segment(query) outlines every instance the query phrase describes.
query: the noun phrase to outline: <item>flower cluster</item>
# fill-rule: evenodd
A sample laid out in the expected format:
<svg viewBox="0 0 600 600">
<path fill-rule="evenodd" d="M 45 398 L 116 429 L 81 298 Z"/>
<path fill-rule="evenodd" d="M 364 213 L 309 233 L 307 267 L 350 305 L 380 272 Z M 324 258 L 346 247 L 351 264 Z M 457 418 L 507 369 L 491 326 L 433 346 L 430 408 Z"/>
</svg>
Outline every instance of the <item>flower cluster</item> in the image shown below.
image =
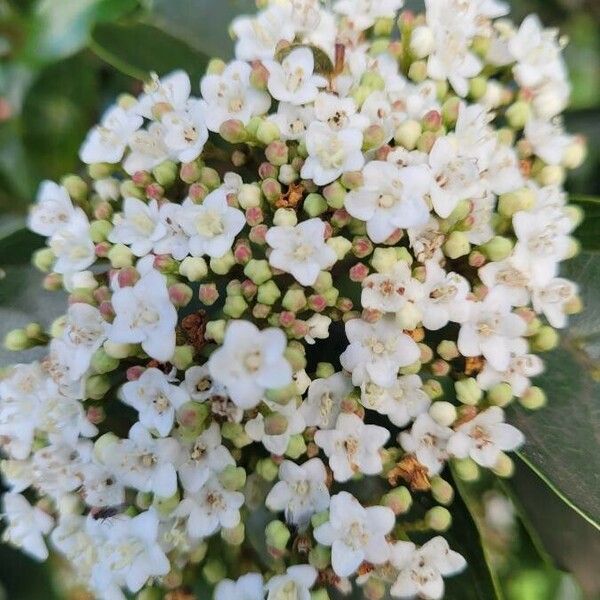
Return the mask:
<svg viewBox="0 0 600 600">
<path fill-rule="evenodd" d="M 69 292 L 69 310 L 45 332 L 38 323 L 10 333 L 6 341 L 13 350 L 48 345 L 44 359 L 8 368 L 0 382 L 0 438 L 3 474 L 10 491 L 4 496 L 5 539 L 40 560 L 51 550 L 70 560 L 75 579 L 98 599 L 194 597 L 189 585 L 200 578 L 213 589 L 215 600 L 326 600 L 332 588 L 344 592 L 361 585 L 367 598 L 442 598 L 445 578 L 464 569 L 465 561 L 440 534 L 451 527 L 452 477 L 474 478 L 479 467 L 510 476 L 510 453 L 525 442 L 521 433 L 505 421 L 504 407 L 516 399 L 531 410 L 544 404 L 544 393 L 530 381 L 544 369 L 538 354 L 554 347 L 568 316 L 581 308 L 576 284 L 559 277 L 559 264 L 578 252 L 572 233 L 581 217 L 561 189 L 567 169 L 577 168 L 585 156 L 584 140 L 564 133 L 559 115 L 568 102 L 569 88 L 561 55 L 562 40 L 532 16 L 516 27 L 499 0 L 427 0 L 424 15 L 402 10 L 402 0 L 337 0 L 329 10 L 315 0 L 263 1 L 257 15 L 235 19 L 236 60 L 211 60 L 196 97 L 188 75 L 178 71 L 148 82 L 141 97 L 122 96 L 89 134 L 79 153 L 90 174 L 42 184 L 28 227 L 48 240 L 33 261 L 46 274 L 45 288 Z M 412 498 L 430 492 L 429 511 Z"/>
</svg>

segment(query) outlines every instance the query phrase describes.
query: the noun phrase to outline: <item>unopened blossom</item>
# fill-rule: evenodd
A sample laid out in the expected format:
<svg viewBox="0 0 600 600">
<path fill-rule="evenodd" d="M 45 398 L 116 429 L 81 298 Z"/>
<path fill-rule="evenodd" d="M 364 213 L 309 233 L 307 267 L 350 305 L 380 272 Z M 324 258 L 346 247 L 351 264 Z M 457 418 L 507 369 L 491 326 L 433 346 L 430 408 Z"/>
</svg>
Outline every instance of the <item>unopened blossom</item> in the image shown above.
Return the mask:
<svg viewBox="0 0 600 600">
<path fill-rule="evenodd" d="M 267 389 L 284 387 L 292 382 L 292 370 L 284 355 L 286 339 L 281 329 L 271 328 L 261 331 L 251 322 L 241 320 L 231 321 L 226 331 L 223 346 L 212 353 L 209 362 L 210 373 L 214 380 L 225 386 L 229 395 L 235 404 L 243 408 L 252 408 L 259 403 Z"/>
<path fill-rule="evenodd" d="M 244 496 L 241 492 L 230 491 L 224 488 L 216 476 L 212 476 L 198 491 L 192 493 L 188 492 L 177 508 L 176 515 L 187 518 L 187 528 L 189 535 L 193 538 L 202 538 L 210 536 L 221 528 L 234 528 L 240 521 L 240 508 L 244 502 Z"/>
<path fill-rule="evenodd" d="M 240 600 L 264 600 L 264 589 L 262 576 L 257 573 L 249 573 L 242 576 L 235 581 L 228 579 L 221 580 L 217 585 L 215 589 L 214 600 L 230 600 L 232 597 Z"/>
<path fill-rule="evenodd" d="M 419 462 L 428 469 L 428 474 L 432 476 L 440 473 L 448 456 L 447 445 L 449 438 L 454 434 L 451 428 L 437 424 L 426 412 L 417 417 L 410 431 L 402 432 L 398 438 L 403 448 L 408 452 L 414 454 Z"/>
<path fill-rule="evenodd" d="M 318 430 L 315 435 L 315 443 L 322 448 L 329 460 L 329 465 L 333 472 L 336 481 L 345 482 L 357 474 L 371 475 L 381 472 L 383 467 L 380 451 L 388 440 L 390 435 L 389 431 L 382 427 L 374 425 L 366 425 L 359 417 L 352 413 L 341 413 L 338 417 L 334 428 L 327 430 Z"/>
<path fill-rule="evenodd" d="M 175 349 L 175 327 L 177 320 L 177 313 L 169 298 L 165 277 L 150 267 L 133 287 L 123 287 L 115 291 L 111 300 L 115 313 L 115 318 L 109 332 L 109 338 L 112 342 L 123 343 L 141 343 L 142 347 L 152 358 L 165 362 L 171 358 Z"/>
<path fill-rule="evenodd" d="M 353 386 L 349 377 L 343 373 L 336 373 L 326 378 L 322 378 L 313 380 L 308 389 L 307 398 L 300 407 L 300 411 L 304 418 L 307 426 L 316 426 L 320 429 L 331 429 L 334 427 L 342 408 L 342 401 L 353 391 Z"/>
<path fill-rule="evenodd" d="M 317 570 L 310 565 L 296 565 L 288 568 L 285 574 L 272 577 L 265 585 L 267 593 L 267 600 L 286 600 L 289 598 L 294 598 L 298 600 L 310 600 L 311 596 L 310 590 L 316 581 L 317 577 Z"/>
<path fill-rule="evenodd" d="M 463 556 L 449 548 L 448 542 L 441 536 L 436 536 L 417 549 L 413 542 L 399 541 L 391 544 L 390 561 L 393 567 L 399 571 L 395 581 L 390 590 L 391 597 L 410 598 L 416 596 L 430 600 L 440 600 L 444 594 L 444 584 L 443 577 L 452 576 L 462 571 L 466 567 L 466 562 Z"/>
<path fill-rule="evenodd" d="M 185 389 L 173 384 L 162 371 L 155 368 L 151 368 L 144 371 L 139 379 L 126 383 L 121 390 L 121 395 L 123 402 L 131 406 L 138 411 L 140 423 L 150 430 L 155 430 L 163 437 L 167 436 L 172 429 L 176 411 L 190 399 Z"/>
<path fill-rule="evenodd" d="M 512 451 L 524 444 L 524 436 L 520 431 L 511 425 L 504 423 L 504 413 L 502 409 L 496 406 L 492 406 L 479 414 L 473 419 L 459 426 L 456 431 L 448 441 L 447 450 L 451 455 L 460 458 L 469 457 L 482 466 L 492 468 L 496 465 L 502 451 Z"/>
<path fill-rule="evenodd" d="M 389 547 L 386 541 L 385 537 L 393 528 L 395 521 L 394 513 L 388 507 L 376 506 L 364 508 L 357 499 L 347 492 L 342 491 L 331 498 L 329 514 L 329 520 L 315 529 L 314 534 L 315 538 L 320 544 L 331 547 L 332 553 L 332 566 L 336 574 L 341 577 L 347 577 L 355 572 L 364 560 L 376 565 L 385 563 L 389 558 Z"/>
<path fill-rule="evenodd" d="M 301 465 L 297 465 L 290 461 L 283 461 L 279 469 L 279 480 L 271 490 L 265 501 L 267 507 L 273 511 L 284 511 L 287 522 L 302 527 L 306 525 L 313 514 L 326 510 L 329 505 L 329 491 L 326 484 L 327 474 L 323 462 L 318 458 L 314 458 Z"/>
<path fill-rule="evenodd" d="M 325 222 L 315 218 L 301 223 L 293 227 L 289 226 L 280 226 L 272 227 L 267 233 L 266 240 L 272 250 L 269 256 L 269 263 L 274 267 L 286 272 L 291 273 L 298 282 L 306 286 L 314 285 L 320 271 L 330 269 L 337 259 L 335 252 L 325 242 Z"/>
<path fill-rule="evenodd" d="M 399 368 L 411 364 L 419 359 L 420 352 L 416 343 L 412 339 L 402 332 L 391 318 L 384 318 L 372 324 L 360 319 L 352 319 L 346 323 L 346 334 L 349 341 L 349 345 L 340 358 L 342 366 L 352 373 L 352 380 L 355 385 L 360 385 L 366 382 L 371 381 L 383 387 L 393 385 Z"/>
<path fill-rule="evenodd" d="M 136 198 L 130 197 L 124 199 L 123 206 L 123 211 L 115 220 L 115 226 L 109 234 L 108 238 L 110 242 L 129 245 L 133 254 L 139 257 L 147 255 L 157 241 L 164 237 L 165 229 L 160 220 L 158 206 L 155 200 L 146 203 Z"/>
<path fill-rule="evenodd" d="M 82 213 L 81 209 L 75 207 L 72 202 L 67 190 L 63 187 L 51 181 L 46 180 L 41 183 L 37 195 L 35 204 L 31 207 L 28 220 L 28 227 L 37 234 L 48 237 L 53 235 L 68 224 L 76 213 Z"/>
<path fill-rule="evenodd" d="M 375 243 L 381 243 L 393 234 L 396 229 L 423 225 L 428 219 L 429 211 L 425 203 L 425 196 L 430 190 L 430 175 L 425 167 L 412 167 L 398 168 L 389 162 L 373 161 L 366 165 L 363 171 L 364 183 L 362 187 L 349 193 L 345 200 L 345 208 L 352 216 L 366 222 L 368 235 Z"/>
</svg>

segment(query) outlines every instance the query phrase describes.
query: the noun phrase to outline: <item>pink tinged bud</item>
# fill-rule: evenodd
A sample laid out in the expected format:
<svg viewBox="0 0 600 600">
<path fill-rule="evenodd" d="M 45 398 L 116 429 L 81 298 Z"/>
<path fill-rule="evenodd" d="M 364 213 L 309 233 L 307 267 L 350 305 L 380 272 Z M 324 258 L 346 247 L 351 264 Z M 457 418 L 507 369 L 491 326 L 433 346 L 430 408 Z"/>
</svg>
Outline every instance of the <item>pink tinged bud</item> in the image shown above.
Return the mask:
<svg viewBox="0 0 600 600">
<path fill-rule="evenodd" d="M 485 265 L 487 259 L 484 254 L 478 251 L 472 251 L 469 256 L 469 265 L 475 268 L 479 268 Z"/>
<path fill-rule="evenodd" d="M 336 210 L 333 214 L 331 218 L 331 224 L 338 228 L 342 228 L 346 226 L 351 222 L 352 218 L 351 216 L 345 209 L 341 208 L 341 209 Z"/>
<path fill-rule="evenodd" d="M 126 377 L 128 381 L 135 381 L 139 379 L 146 369 L 141 366 L 137 365 L 131 367 L 127 369 L 126 373 Z"/>
<path fill-rule="evenodd" d="M 287 145 L 284 141 L 278 140 L 270 143 L 265 150 L 265 156 L 270 163 L 276 166 L 281 166 L 287 163 L 289 159 L 289 150 Z"/>
<path fill-rule="evenodd" d="M 398 20 L 400 28 L 407 28 L 411 27 L 414 23 L 415 19 L 415 14 L 409 10 L 404 10 L 401 14 Z"/>
<path fill-rule="evenodd" d="M 377 149 L 376 155 L 376 159 L 382 161 L 386 161 L 388 156 L 393 149 L 389 144 L 386 144 Z"/>
<path fill-rule="evenodd" d="M 138 171 L 133 174 L 132 180 L 135 185 L 139 187 L 144 187 L 152 183 L 152 178 L 149 172 L 143 171 Z"/>
<path fill-rule="evenodd" d="M 251 63 L 252 69 L 250 77 L 250 81 L 251 85 L 257 89 L 262 90 L 266 89 L 268 80 L 270 75 L 268 70 L 261 61 L 254 61 Z"/>
<path fill-rule="evenodd" d="M 302 157 L 298 156 L 291 161 L 291 166 L 296 173 L 300 173 L 305 162 L 305 161 Z"/>
<path fill-rule="evenodd" d="M 95 245 L 95 255 L 99 258 L 105 258 L 107 257 L 111 247 L 111 244 L 107 242 L 101 242 Z"/>
<path fill-rule="evenodd" d="M 353 171 L 344 173 L 341 178 L 341 182 L 344 187 L 350 190 L 356 189 L 362 186 L 364 182 L 364 177 L 361 171 Z"/>
<path fill-rule="evenodd" d="M 357 264 L 352 266 L 349 271 L 349 276 L 351 281 L 356 282 L 362 282 L 369 274 L 369 267 L 362 263 Z"/>
<path fill-rule="evenodd" d="M 264 220 L 264 213 L 260 207 L 251 207 L 246 210 L 246 220 L 248 224 L 252 227 L 261 224 Z"/>
<path fill-rule="evenodd" d="M 109 288 L 106 286 L 100 286 L 94 290 L 93 295 L 94 299 L 99 303 L 110 300 L 111 294 Z"/>
<path fill-rule="evenodd" d="M 111 323 L 115 316 L 115 312 L 111 302 L 109 301 L 103 301 L 99 306 L 99 311 L 104 319 Z"/>
<path fill-rule="evenodd" d="M 43 284 L 44 289 L 48 291 L 57 291 L 61 289 L 63 281 L 62 275 L 55 273 L 50 273 L 44 277 Z"/>
<path fill-rule="evenodd" d="M 293 324 L 296 319 L 296 317 L 294 313 L 290 311 L 283 311 L 279 316 L 279 322 L 282 327 L 287 328 L 293 325 Z"/>
<path fill-rule="evenodd" d="M 216 284 L 212 283 L 207 283 L 205 284 L 201 284 L 199 288 L 198 296 L 200 300 L 204 305 L 211 306 L 216 302 L 219 297 L 219 293 L 217 289 Z"/>
<path fill-rule="evenodd" d="M 231 155 L 231 162 L 235 167 L 239 167 L 243 166 L 247 163 L 248 159 L 248 155 L 244 152 L 240 150 L 234 150 Z"/>
<path fill-rule="evenodd" d="M 332 237 L 333 233 L 333 229 L 330 223 L 326 222 L 325 223 L 324 239 L 326 240 Z"/>
<path fill-rule="evenodd" d="M 319 294 L 313 294 L 308 299 L 308 305 L 310 309 L 320 313 L 320 312 L 324 311 L 327 307 L 327 301 L 325 297 Z"/>
<path fill-rule="evenodd" d="M 388 47 L 388 52 L 395 58 L 399 59 L 403 56 L 404 52 L 404 48 L 402 42 L 398 41 L 392 41 Z"/>
<path fill-rule="evenodd" d="M 248 300 L 253 299 L 256 295 L 258 290 L 258 286 L 253 282 L 249 279 L 247 279 L 242 282 L 241 287 L 241 291 L 243 296 Z"/>
<path fill-rule="evenodd" d="M 208 194 L 209 192 L 208 188 L 203 184 L 199 183 L 195 183 L 190 186 L 188 193 L 188 197 L 195 203 L 198 204 L 202 202 Z"/>
<path fill-rule="evenodd" d="M 253 316 L 257 319 L 266 319 L 269 315 L 271 310 L 270 306 L 262 304 L 257 304 L 253 307 L 252 312 Z"/>
<path fill-rule="evenodd" d="M 98 220 L 110 220 L 113 213 L 113 210 L 109 202 L 105 201 L 99 201 L 94 208 L 94 218 Z"/>
<path fill-rule="evenodd" d="M 282 193 L 282 189 L 281 184 L 277 180 L 273 179 L 267 179 L 263 181 L 261 188 L 264 195 L 269 202 L 273 203 L 281 197 Z"/>
<path fill-rule="evenodd" d="M 249 238 L 252 243 L 259 245 L 266 245 L 266 235 L 268 231 L 268 227 L 264 224 L 260 224 L 252 227 L 249 234 Z"/>
<path fill-rule="evenodd" d="M 170 273 L 174 274 L 178 273 L 179 269 L 179 263 L 169 255 L 155 255 L 153 263 L 154 268 L 158 270 L 162 273 Z"/>
<path fill-rule="evenodd" d="M 489 293 L 489 289 L 488 287 L 481 284 L 482 285 L 475 285 L 473 289 L 473 294 L 476 300 L 481 301 L 483 301 L 488 294 Z"/>
<path fill-rule="evenodd" d="M 99 406 L 92 406 L 87 409 L 86 414 L 87 419 L 94 425 L 98 425 L 104 421 L 106 417 L 105 411 L 104 411 L 103 407 Z"/>
<path fill-rule="evenodd" d="M 131 287 L 135 285 L 140 278 L 139 272 L 133 267 L 126 267 L 119 270 L 117 274 L 117 279 L 119 287 Z"/>
<path fill-rule="evenodd" d="M 364 309 L 362 312 L 362 319 L 369 323 L 374 323 L 378 321 L 382 318 L 383 314 L 381 311 L 374 309 Z"/>
<path fill-rule="evenodd" d="M 219 132 L 222 138 L 226 141 L 233 144 L 242 143 L 247 141 L 248 135 L 244 123 L 239 120 L 231 119 L 224 122 L 221 126 Z"/>
<path fill-rule="evenodd" d="M 394 246 L 398 244 L 398 243 L 402 238 L 404 234 L 402 229 L 396 229 L 394 233 L 389 236 L 385 241 L 384 244 L 390 246 Z"/>
<path fill-rule="evenodd" d="M 278 168 L 268 162 L 263 162 L 259 167 L 258 172 L 259 176 L 262 180 L 269 179 L 277 179 L 278 175 Z"/>
<path fill-rule="evenodd" d="M 163 187 L 157 183 L 152 183 L 146 187 L 145 193 L 148 198 L 158 200 L 162 199 L 164 196 L 164 191 L 165 191 Z"/>
<path fill-rule="evenodd" d="M 342 312 L 344 313 L 348 312 L 352 310 L 354 305 L 351 299 L 343 297 L 339 298 L 336 304 L 336 308 Z"/>
<path fill-rule="evenodd" d="M 199 180 L 201 175 L 201 168 L 199 162 L 193 161 L 195 162 L 186 163 L 181 166 L 180 173 L 180 177 L 186 184 L 191 184 Z"/>
<path fill-rule="evenodd" d="M 193 295 L 193 291 L 190 287 L 185 284 L 181 283 L 177 283 L 169 287 L 168 291 L 170 299 L 174 306 L 178 307 L 178 308 L 187 306 L 192 299 Z"/>
<path fill-rule="evenodd" d="M 304 338 L 310 332 L 310 327 L 307 322 L 300 320 L 295 320 L 291 328 L 291 333 L 294 338 L 299 339 Z"/>
<path fill-rule="evenodd" d="M 536 317 L 536 313 L 532 309 L 525 307 L 516 308 L 514 312 L 524 320 L 528 324 L 532 322 Z"/>
<path fill-rule="evenodd" d="M 424 130 L 429 131 L 436 131 L 441 128 L 442 122 L 442 115 L 436 110 L 430 110 L 423 118 L 422 124 Z"/>
<path fill-rule="evenodd" d="M 252 252 L 249 243 L 245 240 L 239 240 L 236 244 L 234 250 L 234 259 L 237 264 L 245 265 L 249 262 L 252 257 Z"/>
<path fill-rule="evenodd" d="M 373 251 L 373 245 L 370 239 L 364 236 L 358 236 L 353 239 L 352 246 L 352 251 L 354 255 L 358 258 L 364 258 L 370 255 Z"/>
<path fill-rule="evenodd" d="M 449 363 L 443 360 L 439 359 L 431 362 L 431 371 L 434 376 L 446 376 L 450 371 L 450 367 Z"/>
</svg>

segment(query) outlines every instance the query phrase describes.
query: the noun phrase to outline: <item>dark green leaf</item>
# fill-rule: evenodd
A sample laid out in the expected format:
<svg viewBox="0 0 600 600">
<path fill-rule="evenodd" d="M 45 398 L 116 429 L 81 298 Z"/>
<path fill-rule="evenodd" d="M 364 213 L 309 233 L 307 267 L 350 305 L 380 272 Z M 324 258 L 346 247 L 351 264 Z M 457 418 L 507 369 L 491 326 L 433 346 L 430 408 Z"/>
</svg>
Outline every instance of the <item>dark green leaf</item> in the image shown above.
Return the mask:
<svg viewBox="0 0 600 600">
<path fill-rule="evenodd" d="M 138 23 L 126 25 L 106 24 L 98 25 L 92 33 L 91 47 L 98 56 L 120 71 L 137 79 L 147 79 L 151 71 L 161 75 L 176 69 L 182 69 L 189 74 L 193 82 L 197 82 L 205 70 L 207 62 L 206 57 L 183 42 L 151 25 Z"/>
<path fill-rule="evenodd" d="M 233 56 L 233 42 L 227 37 L 226 33 L 232 20 L 237 16 L 255 12 L 256 8 L 253 0 L 222 0 L 217 3 L 213 0 L 146 0 L 158 26 L 176 37 L 185 41 L 197 50 L 210 56 L 220 57 L 225 59 Z"/>
<path fill-rule="evenodd" d="M 585 219 L 576 232 L 577 239 L 581 242 L 582 246 L 585 250 L 591 250 L 595 251 L 600 250 L 600 198 L 589 196 L 575 196 L 571 198 L 572 202 L 583 209 L 585 213 Z"/>
<path fill-rule="evenodd" d="M 597 450 L 600 437 L 600 388 L 598 364 L 600 357 L 600 304 L 598 300 L 598 286 L 600 282 L 600 255 L 585 252 L 567 264 L 565 275 L 579 283 L 586 308 L 582 314 L 572 319 L 572 324 L 568 332 L 564 334 L 559 348 L 545 356 L 546 372 L 537 383 L 546 391 L 549 401 L 544 409 L 533 414 L 519 408 L 511 409 L 510 419 L 526 436 L 527 442 L 520 454 L 529 467 L 569 505 L 598 529 L 600 520 L 600 455 Z"/>
</svg>

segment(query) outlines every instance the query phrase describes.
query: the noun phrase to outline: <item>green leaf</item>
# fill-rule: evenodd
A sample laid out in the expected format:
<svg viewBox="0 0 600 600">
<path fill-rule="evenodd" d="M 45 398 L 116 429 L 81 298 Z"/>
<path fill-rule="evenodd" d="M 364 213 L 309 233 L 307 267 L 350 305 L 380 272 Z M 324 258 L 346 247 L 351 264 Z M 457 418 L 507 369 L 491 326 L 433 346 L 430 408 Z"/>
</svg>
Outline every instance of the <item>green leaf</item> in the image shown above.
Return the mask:
<svg viewBox="0 0 600 600">
<path fill-rule="evenodd" d="M 572 202 L 583 209 L 585 213 L 585 218 L 583 222 L 576 231 L 576 237 L 581 242 L 582 246 L 585 250 L 591 250 L 596 251 L 600 250 L 600 198 L 589 196 L 582 196 L 578 195 L 571 198 Z"/>
<path fill-rule="evenodd" d="M 140 23 L 133 24 L 102 24 L 93 29 L 90 46 L 98 56 L 121 72 L 137 79 L 146 80 L 152 71 L 162 75 L 176 69 L 182 69 L 188 73 L 193 82 L 197 82 L 204 73 L 208 58 L 187 44 L 151 25 Z"/>
<path fill-rule="evenodd" d="M 74 54 L 86 45 L 90 31 L 96 23 L 114 20 L 130 11 L 138 5 L 137 0 L 41 0 L 38 4 L 34 13 L 32 31 L 28 39 L 28 44 L 25 50 L 25 58 L 34 64 L 46 63 L 64 58 Z"/>
<path fill-rule="evenodd" d="M 600 383 L 599 379 L 600 339 L 600 304 L 598 300 L 598 287 L 600 283 L 600 255 L 586 252 L 566 264 L 565 276 L 579 283 L 585 307 L 584 312 L 573 318 L 570 329 L 564 333 L 559 348 L 544 356 L 547 370 L 537 383 L 547 392 L 549 403 L 542 410 L 532 414 L 517 406 L 510 410 L 510 421 L 525 433 L 527 443 L 519 454 L 523 461 L 568 505 L 595 527 L 600 530 L 600 454 L 597 449 L 600 436 Z"/>
<path fill-rule="evenodd" d="M 213 0 L 147 0 L 147 4 L 158 26 L 176 37 L 185 41 L 195 49 L 212 57 L 220 57 L 226 59 L 233 57 L 233 43 L 226 34 L 232 20 L 239 15 L 254 13 L 256 9 L 254 0 L 222 0 L 218 3 Z"/>
</svg>

